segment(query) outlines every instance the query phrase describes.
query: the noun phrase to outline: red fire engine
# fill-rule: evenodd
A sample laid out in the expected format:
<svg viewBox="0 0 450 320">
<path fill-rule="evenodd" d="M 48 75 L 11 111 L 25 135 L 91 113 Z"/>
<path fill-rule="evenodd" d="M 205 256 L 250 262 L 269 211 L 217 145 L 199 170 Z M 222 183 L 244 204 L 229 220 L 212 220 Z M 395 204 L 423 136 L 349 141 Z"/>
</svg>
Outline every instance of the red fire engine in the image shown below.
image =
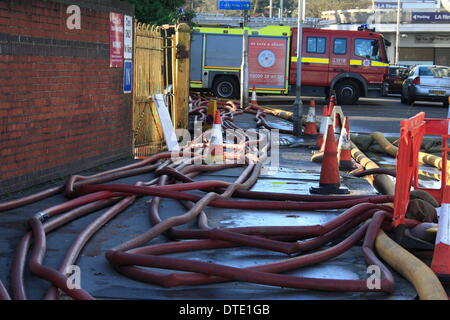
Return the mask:
<svg viewBox="0 0 450 320">
<path fill-rule="evenodd" d="M 190 74 L 191 88 L 212 90 L 215 95 L 222 98 L 237 98 L 239 94 L 239 83 L 242 58 L 242 39 L 245 28 L 249 32 L 249 91 L 255 86 L 258 93 L 275 94 L 289 94 L 295 89 L 297 60 L 297 28 L 286 26 L 266 26 L 261 28 L 194 27 L 191 42 L 191 67 Z M 389 44 L 380 33 L 365 28 L 358 31 L 341 31 L 312 28 L 303 28 L 302 56 L 302 95 L 329 97 L 330 90 L 335 90 L 338 104 L 353 104 L 361 97 L 381 97 L 385 89 L 384 79 L 389 66 L 385 47 Z"/>
<path fill-rule="evenodd" d="M 387 43 L 381 34 L 369 30 L 361 31 L 342 31 L 319 29 L 303 29 L 302 60 L 302 95 L 328 96 L 330 88 L 336 92 L 338 103 L 343 104 L 353 104 L 361 97 L 378 97 L 382 95 L 384 89 L 384 79 L 389 67 L 385 47 Z M 289 79 L 289 84 L 295 85 L 296 79 L 297 57 L 297 28 L 294 28 L 292 38 L 291 61 Z"/>
</svg>

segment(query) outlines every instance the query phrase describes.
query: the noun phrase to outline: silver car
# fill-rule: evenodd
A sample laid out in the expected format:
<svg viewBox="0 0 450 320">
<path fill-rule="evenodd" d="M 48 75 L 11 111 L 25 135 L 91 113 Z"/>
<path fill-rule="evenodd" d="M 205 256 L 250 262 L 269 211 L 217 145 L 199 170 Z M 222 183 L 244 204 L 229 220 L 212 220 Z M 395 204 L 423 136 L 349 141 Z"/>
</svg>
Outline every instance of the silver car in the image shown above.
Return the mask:
<svg viewBox="0 0 450 320">
<path fill-rule="evenodd" d="M 430 65 L 417 65 L 412 68 L 402 85 L 401 102 L 406 104 L 411 105 L 416 101 L 432 101 L 443 102 L 445 107 L 449 107 L 450 85 L 450 68 L 446 66 Z"/>
</svg>

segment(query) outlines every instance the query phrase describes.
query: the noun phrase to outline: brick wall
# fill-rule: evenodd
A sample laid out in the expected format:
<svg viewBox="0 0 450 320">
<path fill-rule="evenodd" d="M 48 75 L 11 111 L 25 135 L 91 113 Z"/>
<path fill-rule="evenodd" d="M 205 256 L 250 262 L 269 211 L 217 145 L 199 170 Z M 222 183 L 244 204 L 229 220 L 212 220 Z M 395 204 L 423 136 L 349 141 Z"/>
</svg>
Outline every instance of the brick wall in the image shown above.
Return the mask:
<svg viewBox="0 0 450 320">
<path fill-rule="evenodd" d="M 0 0 L 0 195 L 8 192 L 63 176 L 131 155 L 131 95 L 122 93 L 123 68 L 109 68 L 109 11 L 134 15 L 134 8 L 126 2 L 111 0 L 71 1 L 55 0 L 51 1 L 37 0 Z M 70 30 L 66 28 L 67 8 L 71 3 L 81 7 L 81 30 Z"/>
</svg>

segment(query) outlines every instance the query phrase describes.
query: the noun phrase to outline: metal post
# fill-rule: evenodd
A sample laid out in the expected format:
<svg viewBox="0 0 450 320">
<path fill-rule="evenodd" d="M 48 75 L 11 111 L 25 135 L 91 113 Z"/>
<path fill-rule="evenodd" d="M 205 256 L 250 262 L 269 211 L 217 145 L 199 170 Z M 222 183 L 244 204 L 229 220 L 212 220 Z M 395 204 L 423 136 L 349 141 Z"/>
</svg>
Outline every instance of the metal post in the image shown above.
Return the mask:
<svg viewBox="0 0 450 320">
<path fill-rule="evenodd" d="M 303 0 L 298 0 L 298 6 L 297 43 L 297 59 L 296 82 L 296 97 L 293 106 L 293 131 L 294 135 L 298 137 L 302 135 L 302 126 L 303 104 L 301 98 L 301 84 L 302 50 L 302 16 Z"/>
<path fill-rule="evenodd" d="M 306 0 L 301 1 L 303 2 L 302 9 L 302 21 L 305 21 L 306 13 Z"/>
<path fill-rule="evenodd" d="M 273 8 L 273 0 L 270 0 L 269 5 L 269 17 L 272 18 L 273 16 L 272 14 L 273 10 L 272 12 Z"/>
<path fill-rule="evenodd" d="M 284 12 L 283 14 L 284 9 L 284 5 L 283 0 L 280 0 L 280 19 L 283 20 L 283 16 Z"/>
<path fill-rule="evenodd" d="M 400 32 L 400 19 L 401 1 L 399 0 L 397 0 L 397 12 L 396 31 L 396 35 L 395 54 L 395 60 L 394 58 L 395 65 L 398 65 L 399 61 L 399 50 Z"/>
<path fill-rule="evenodd" d="M 248 30 L 244 30 L 243 41 L 242 62 L 241 67 L 240 96 L 240 100 L 241 108 L 245 108 L 248 107 L 248 90 L 249 92 L 248 85 L 249 78 L 248 73 Z"/>
</svg>

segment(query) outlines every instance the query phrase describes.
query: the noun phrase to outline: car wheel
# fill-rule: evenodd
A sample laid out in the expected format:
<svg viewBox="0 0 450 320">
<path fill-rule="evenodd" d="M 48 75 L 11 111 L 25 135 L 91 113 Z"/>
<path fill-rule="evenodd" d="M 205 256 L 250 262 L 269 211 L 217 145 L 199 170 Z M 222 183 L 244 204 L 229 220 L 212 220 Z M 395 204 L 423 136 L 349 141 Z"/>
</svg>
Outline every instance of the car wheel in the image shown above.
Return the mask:
<svg viewBox="0 0 450 320">
<path fill-rule="evenodd" d="M 407 102 L 406 98 L 404 96 L 402 92 L 401 94 L 401 100 L 400 98 L 401 102 L 401 103 L 406 104 Z"/>
<path fill-rule="evenodd" d="M 338 83 L 335 88 L 337 103 L 342 105 L 349 104 L 349 105 L 354 104 L 357 102 L 360 96 L 360 88 L 358 84 L 354 81 L 352 80 L 343 80 Z"/>
<path fill-rule="evenodd" d="M 213 90 L 214 95 L 219 98 L 228 99 L 233 98 L 237 98 L 239 94 L 239 87 L 237 82 L 235 78 L 234 77 L 226 76 L 220 76 L 214 81 Z"/>
<path fill-rule="evenodd" d="M 408 92 L 408 96 L 406 98 L 406 104 L 409 105 L 413 105 L 415 100 L 414 99 L 409 91 Z"/>
</svg>

